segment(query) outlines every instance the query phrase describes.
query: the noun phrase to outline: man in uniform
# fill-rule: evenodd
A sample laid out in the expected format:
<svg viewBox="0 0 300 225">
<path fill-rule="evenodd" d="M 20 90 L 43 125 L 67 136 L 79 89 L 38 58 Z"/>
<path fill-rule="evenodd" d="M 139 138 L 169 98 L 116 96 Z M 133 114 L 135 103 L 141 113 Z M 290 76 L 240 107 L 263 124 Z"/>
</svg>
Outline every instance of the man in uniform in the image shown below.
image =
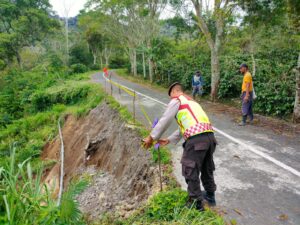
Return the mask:
<svg viewBox="0 0 300 225">
<path fill-rule="evenodd" d="M 171 99 L 162 117 L 157 124 L 152 130 L 149 136 L 144 139 L 144 145 L 146 148 L 150 148 L 154 141 L 158 141 L 162 147 L 170 143 L 177 144 L 182 136 L 185 140 L 183 146 L 184 150 L 181 161 L 182 167 L 182 174 L 184 177 L 188 187 L 189 200 L 188 203 L 194 204 L 198 210 L 203 211 L 203 202 L 204 198 L 210 205 L 216 205 L 215 196 L 216 186 L 213 173 L 215 169 L 213 158 L 213 154 L 217 143 L 215 138 L 213 128 L 206 114 L 200 105 L 188 96 L 183 93 L 182 85 L 176 82 L 169 87 L 169 95 Z M 165 139 L 160 139 L 163 134 L 170 125 L 174 117 L 179 125 L 179 129 L 175 131 L 172 135 Z M 202 195 L 199 177 L 201 173 L 201 180 L 205 190 L 205 194 Z"/>
</svg>

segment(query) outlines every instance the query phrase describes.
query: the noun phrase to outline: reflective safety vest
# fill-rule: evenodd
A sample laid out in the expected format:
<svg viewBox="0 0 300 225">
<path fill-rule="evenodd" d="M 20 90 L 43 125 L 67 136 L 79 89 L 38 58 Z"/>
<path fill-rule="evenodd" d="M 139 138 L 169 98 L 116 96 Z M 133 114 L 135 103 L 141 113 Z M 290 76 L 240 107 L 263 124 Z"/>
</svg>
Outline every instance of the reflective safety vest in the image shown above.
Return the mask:
<svg viewBox="0 0 300 225">
<path fill-rule="evenodd" d="M 200 105 L 196 102 L 187 96 L 181 95 L 180 96 L 176 98 L 180 101 L 180 104 L 178 112 L 176 115 L 176 119 L 179 126 L 180 126 L 180 130 L 184 138 L 187 139 L 192 136 L 194 136 L 198 134 L 209 132 L 213 132 L 213 129 L 208 117 Z"/>
</svg>

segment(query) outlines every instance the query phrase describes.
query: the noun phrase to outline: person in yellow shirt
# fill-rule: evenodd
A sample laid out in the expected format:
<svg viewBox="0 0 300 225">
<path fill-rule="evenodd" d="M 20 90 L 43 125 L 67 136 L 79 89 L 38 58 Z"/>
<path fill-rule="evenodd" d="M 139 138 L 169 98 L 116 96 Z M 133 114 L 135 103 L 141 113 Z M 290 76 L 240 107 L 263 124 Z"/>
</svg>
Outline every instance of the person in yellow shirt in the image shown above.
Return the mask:
<svg viewBox="0 0 300 225">
<path fill-rule="evenodd" d="M 243 126 L 247 125 L 246 124 L 247 116 L 249 116 L 250 122 L 251 124 L 253 121 L 253 84 L 252 77 L 251 73 L 250 73 L 247 65 L 246 64 L 242 64 L 240 67 L 240 71 L 243 75 L 242 92 L 241 98 L 242 100 L 242 122 L 238 125 Z"/>
</svg>

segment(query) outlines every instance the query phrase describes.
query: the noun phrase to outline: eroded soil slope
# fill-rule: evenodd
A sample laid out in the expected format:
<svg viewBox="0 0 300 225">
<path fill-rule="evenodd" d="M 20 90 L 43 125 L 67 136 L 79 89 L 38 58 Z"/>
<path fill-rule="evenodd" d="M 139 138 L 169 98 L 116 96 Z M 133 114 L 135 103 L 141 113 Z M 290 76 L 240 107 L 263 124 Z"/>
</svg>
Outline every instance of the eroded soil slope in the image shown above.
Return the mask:
<svg viewBox="0 0 300 225">
<path fill-rule="evenodd" d="M 67 116 L 63 128 L 63 136 L 65 148 L 65 165 L 64 186 L 66 188 L 72 178 L 79 175 L 91 177 L 91 185 L 77 198 L 81 206 L 81 210 L 92 218 L 96 218 L 102 213 L 108 211 L 116 211 L 123 215 L 137 207 L 157 189 L 157 171 L 151 160 L 151 156 L 148 152 L 141 148 L 141 138 L 135 130 L 120 119 L 118 112 L 111 109 L 107 103 L 104 103 L 91 111 L 85 118 L 77 119 L 72 116 Z M 58 193 L 59 175 L 59 167 L 60 141 L 58 137 L 54 141 L 46 145 L 42 154 L 42 159 L 53 159 L 59 162 L 46 172 L 45 178 L 45 182 L 55 190 L 54 193 Z"/>
</svg>

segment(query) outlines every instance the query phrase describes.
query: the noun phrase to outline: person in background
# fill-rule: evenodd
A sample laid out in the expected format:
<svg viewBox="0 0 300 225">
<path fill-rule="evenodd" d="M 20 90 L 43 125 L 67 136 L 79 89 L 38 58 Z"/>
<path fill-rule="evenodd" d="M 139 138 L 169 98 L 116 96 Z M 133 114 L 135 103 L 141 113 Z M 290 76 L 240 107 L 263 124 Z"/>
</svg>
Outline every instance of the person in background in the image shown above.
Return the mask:
<svg viewBox="0 0 300 225">
<path fill-rule="evenodd" d="M 240 124 L 238 125 L 243 126 L 247 125 L 246 124 L 247 116 L 249 116 L 250 122 L 251 124 L 253 121 L 253 117 L 254 119 L 253 112 L 253 85 L 252 76 L 250 72 L 249 71 L 247 64 L 242 64 L 240 67 L 240 71 L 243 75 L 242 92 L 241 96 L 242 104 L 242 120 Z"/>
<path fill-rule="evenodd" d="M 193 77 L 192 80 L 192 86 L 193 90 L 192 94 L 194 99 L 195 100 L 197 93 L 200 96 L 202 96 L 203 90 L 203 78 L 200 72 L 201 71 L 197 71 Z"/>
</svg>

